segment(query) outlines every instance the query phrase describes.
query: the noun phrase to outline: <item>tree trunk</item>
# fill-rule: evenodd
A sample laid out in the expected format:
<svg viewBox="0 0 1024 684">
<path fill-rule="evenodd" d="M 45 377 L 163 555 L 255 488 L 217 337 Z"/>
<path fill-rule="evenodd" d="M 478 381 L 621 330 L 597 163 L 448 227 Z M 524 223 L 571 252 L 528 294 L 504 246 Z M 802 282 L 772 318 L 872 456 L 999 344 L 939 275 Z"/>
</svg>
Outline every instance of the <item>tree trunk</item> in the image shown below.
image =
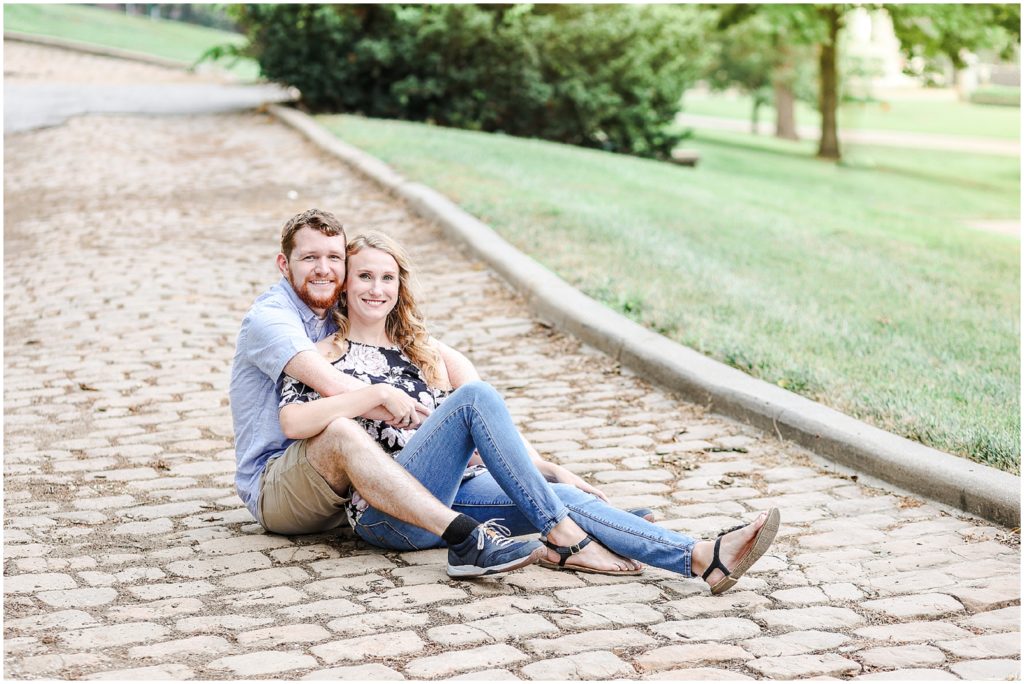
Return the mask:
<svg viewBox="0 0 1024 684">
<path fill-rule="evenodd" d="M 792 89 L 788 83 L 778 80 L 773 83 L 773 87 L 776 111 L 776 137 L 791 140 L 800 140 L 797 132 L 795 118 L 795 97 Z"/>
<path fill-rule="evenodd" d="M 760 98 L 755 95 L 753 99 L 751 118 L 751 132 L 754 136 L 759 134 L 759 110 L 761 106 Z"/>
<path fill-rule="evenodd" d="M 826 159 L 837 160 L 841 159 L 837 128 L 838 90 L 838 77 L 836 60 L 838 35 L 841 25 L 841 9 L 836 6 L 823 6 L 818 9 L 827 24 L 828 36 L 820 47 L 819 63 L 820 67 L 819 81 L 820 85 L 819 104 L 821 116 L 821 136 L 817 156 Z"/>
<path fill-rule="evenodd" d="M 771 74 L 771 82 L 776 111 L 776 137 L 798 141 L 799 137 L 796 129 L 795 114 L 795 98 L 793 90 L 793 85 L 796 78 L 794 60 L 790 46 L 786 43 L 776 39 L 774 48 L 780 59 Z"/>
</svg>

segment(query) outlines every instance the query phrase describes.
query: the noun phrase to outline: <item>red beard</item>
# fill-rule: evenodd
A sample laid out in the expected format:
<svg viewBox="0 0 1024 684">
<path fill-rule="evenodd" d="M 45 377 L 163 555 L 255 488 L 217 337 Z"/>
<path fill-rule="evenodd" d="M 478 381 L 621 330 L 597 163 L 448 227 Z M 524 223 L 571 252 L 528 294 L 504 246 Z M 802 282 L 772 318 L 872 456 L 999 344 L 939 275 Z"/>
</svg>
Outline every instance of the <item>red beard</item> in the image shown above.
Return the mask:
<svg viewBox="0 0 1024 684">
<path fill-rule="evenodd" d="M 318 297 L 310 293 L 308 282 L 303 282 L 301 286 L 297 286 L 291 274 L 289 272 L 289 281 L 299 297 L 303 302 L 313 310 L 322 309 L 324 310 L 329 309 L 336 304 L 340 295 L 343 285 L 341 282 L 336 282 L 332 293 L 323 297 Z"/>
</svg>

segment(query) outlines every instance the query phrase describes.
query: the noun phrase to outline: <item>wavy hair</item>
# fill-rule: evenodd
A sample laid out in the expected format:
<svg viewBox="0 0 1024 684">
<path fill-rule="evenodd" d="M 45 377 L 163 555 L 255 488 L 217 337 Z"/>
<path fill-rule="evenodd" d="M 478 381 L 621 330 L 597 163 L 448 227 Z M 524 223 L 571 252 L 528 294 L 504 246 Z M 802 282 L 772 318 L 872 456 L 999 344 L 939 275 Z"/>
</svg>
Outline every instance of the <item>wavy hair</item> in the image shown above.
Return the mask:
<svg viewBox="0 0 1024 684">
<path fill-rule="evenodd" d="M 284 226 L 281 233 L 281 251 L 288 260 L 294 248 L 295 236 L 300 229 L 307 227 L 316 230 L 327 236 L 346 236 L 343 225 L 332 213 L 314 208 L 293 216 Z"/>
<path fill-rule="evenodd" d="M 450 383 L 446 382 L 440 371 L 443 361 L 437 349 L 430 341 L 430 337 L 416 302 L 418 288 L 412 273 L 412 263 L 407 253 L 393 238 L 379 231 L 367 231 L 356 235 L 348 243 L 346 254 L 348 258 L 367 248 L 379 249 L 394 258 L 399 270 L 399 286 L 397 302 L 386 319 L 385 330 L 389 338 L 421 371 L 428 385 L 442 389 L 450 389 Z M 332 314 L 338 327 L 334 340 L 340 344 L 346 340 L 350 327 L 346 296 L 343 292 Z"/>
</svg>

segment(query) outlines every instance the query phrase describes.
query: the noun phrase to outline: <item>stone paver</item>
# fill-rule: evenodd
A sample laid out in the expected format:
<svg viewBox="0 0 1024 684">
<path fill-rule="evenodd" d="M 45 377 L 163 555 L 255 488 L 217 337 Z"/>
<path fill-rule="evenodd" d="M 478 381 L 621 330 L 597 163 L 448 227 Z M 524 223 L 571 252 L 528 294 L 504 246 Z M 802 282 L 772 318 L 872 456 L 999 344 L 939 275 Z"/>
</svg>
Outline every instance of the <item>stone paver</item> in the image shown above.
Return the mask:
<svg viewBox="0 0 1024 684">
<path fill-rule="evenodd" d="M 776 636 L 761 637 L 741 642 L 742 646 L 755 655 L 770 657 L 797 655 L 819 651 L 832 650 L 849 641 L 848 637 L 842 634 L 812 630 L 790 632 Z"/>
<path fill-rule="evenodd" d="M 183 665 L 173 663 L 147 667 L 125 669 L 94 673 L 82 678 L 86 680 L 135 681 L 151 680 L 156 681 L 172 681 L 189 680 L 194 678 L 194 671 Z"/>
<path fill-rule="evenodd" d="M 749 669 L 773 679 L 785 679 L 808 678 L 821 675 L 833 676 L 855 674 L 861 672 L 861 666 L 854 661 L 835 654 L 824 654 L 822 655 L 802 655 L 759 658 L 746 664 Z"/>
<path fill-rule="evenodd" d="M 1019 673 L 1020 540 L 1014 533 L 910 497 L 837 477 L 806 451 L 680 400 L 531 318 L 523 301 L 426 221 L 265 114 L 169 116 L 91 116 L 5 138 L 4 598 L 5 676 L 10 679 L 340 679 L 621 680 L 942 675 L 999 680 Z M 386 554 L 355 540 L 348 529 L 300 538 L 264 534 L 235 496 L 227 387 L 237 324 L 254 297 L 279 276 L 273 262 L 279 228 L 288 217 L 312 206 L 333 210 L 351 226 L 380 228 L 405 242 L 419 267 L 424 311 L 436 336 L 466 353 L 507 399 L 514 417 L 548 457 L 600 483 L 619 505 L 652 505 L 667 527 L 702 536 L 748 518 L 767 504 L 782 506 L 783 530 L 770 553 L 727 594 L 711 597 L 702 582 L 654 569 L 631 579 L 551 572 L 537 567 L 481 581 L 451 582 L 443 574 L 444 550 Z M 7 42 L 4 79 L 79 83 L 173 83 L 193 78 L 181 72 Z"/>
<path fill-rule="evenodd" d="M 529 660 L 528 656 L 510 645 L 497 644 L 459 651 L 458 657 L 454 657 L 450 654 L 435 655 L 416 659 L 409 662 L 405 669 L 406 673 L 412 678 L 423 679 L 448 676 L 468 671 L 485 669 L 516 664 Z"/>
<path fill-rule="evenodd" d="M 857 656 L 864 665 L 882 668 L 904 668 L 923 667 L 943 664 L 946 659 L 942 651 L 934 647 L 925 645 L 909 645 L 905 646 L 874 648 L 858 652 Z"/>
<path fill-rule="evenodd" d="M 333 668 L 313 671 L 300 678 L 304 680 L 343 681 L 398 681 L 406 679 L 400 672 L 386 666 L 378 664 L 363 665 Z"/>
<path fill-rule="evenodd" d="M 636 662 L 643 671 L 654 671 L 704 663 L 717 663 L 733 661 L 745 662 L 751 660 L 752 655 L 742 648 L 731 645 L 717 645 L 713 648 L 705 644 L 686 644 L 665 646 L 648 651 L 637 657 Z"/>
<path fill-rule="evenodd" d="M 522 667 L 522 672 L 527 678 L 535 680 L 554 681 L 567 680 L 571 681 L 586 680 L 617 679 L 627 677 L 635 673 L 634 669 L 611 652 L 605 651 L 597 651 L 565 657 L 538 661 Z"/>
<path fill-rule="evenodd" d="M 370 657 L 385 657 L 392 658 L 421 652 L 427 645 L 412 631 L 403 631 L 394 633 L 378 634 L 331 642 L 311 647 L 310 651 L 322 661 L 331 664 L 343 661 L 363 662 Z"/>
<path fill-rule="evenodd" d="M 214 670 L 227 670 L 240 677 L 250 677 L 260 675 L 280 674 L 286 672 L 305 671 L 317 666 L 318 662 L 315 658 L 297 651 L 258 651 L 250 653 L 220 658 L 209 663 L 208 667 Z"/>
<path fill-rule="evenodd" d="M 1020 659 L 989 659 L 987 660 L 970 660 L 962 661 L 950 667 L 953 673 L 965 680 L 1020 680 Z"/>
<path fill-rule="evenodd" d="M 959 658 L 985 658 L 1019 656 L 1021 647 L 1020 632 L 1009 632 L 1008 633 L 984 635 L 953 641 L 940 641 L 935 643 L 940 648 Z"/>
</svg>

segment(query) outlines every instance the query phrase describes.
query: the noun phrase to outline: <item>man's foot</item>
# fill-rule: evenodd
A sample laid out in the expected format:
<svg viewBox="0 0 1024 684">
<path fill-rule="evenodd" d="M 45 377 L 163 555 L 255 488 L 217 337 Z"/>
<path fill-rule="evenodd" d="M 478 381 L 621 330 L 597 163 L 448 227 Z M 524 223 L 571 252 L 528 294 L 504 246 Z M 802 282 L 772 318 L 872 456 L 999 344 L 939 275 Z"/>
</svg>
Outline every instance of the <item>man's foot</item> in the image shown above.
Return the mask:
<svg viewBox="0 0 1024 684">
<path fill-rule="evenodd" d="M 544 548 L 538 541 L 521 541 L 509 538 L 509 530 L 491 520 L 477 526 L 465 541 L 449 547 L 448 553 L 447 574 L 454 578 L 469 578 L 510 571 L 535 563 L 544 556 Z"/>
<path fill-rule="evenodd" d="M 732 587 L 741 576 L 767 551 L 777 534 L 780 518 L 778 509 L 774 508 L 760 514 L 756 520 L 746 526 L 731 531 L 721 536 L 714 542 L 706 541 L 697 543 L 694 547 L 691 562 L 691 569 L 694 576 L 701 576 L 709 585 L 713 594 L 718 594 Z"/>
</svg>

